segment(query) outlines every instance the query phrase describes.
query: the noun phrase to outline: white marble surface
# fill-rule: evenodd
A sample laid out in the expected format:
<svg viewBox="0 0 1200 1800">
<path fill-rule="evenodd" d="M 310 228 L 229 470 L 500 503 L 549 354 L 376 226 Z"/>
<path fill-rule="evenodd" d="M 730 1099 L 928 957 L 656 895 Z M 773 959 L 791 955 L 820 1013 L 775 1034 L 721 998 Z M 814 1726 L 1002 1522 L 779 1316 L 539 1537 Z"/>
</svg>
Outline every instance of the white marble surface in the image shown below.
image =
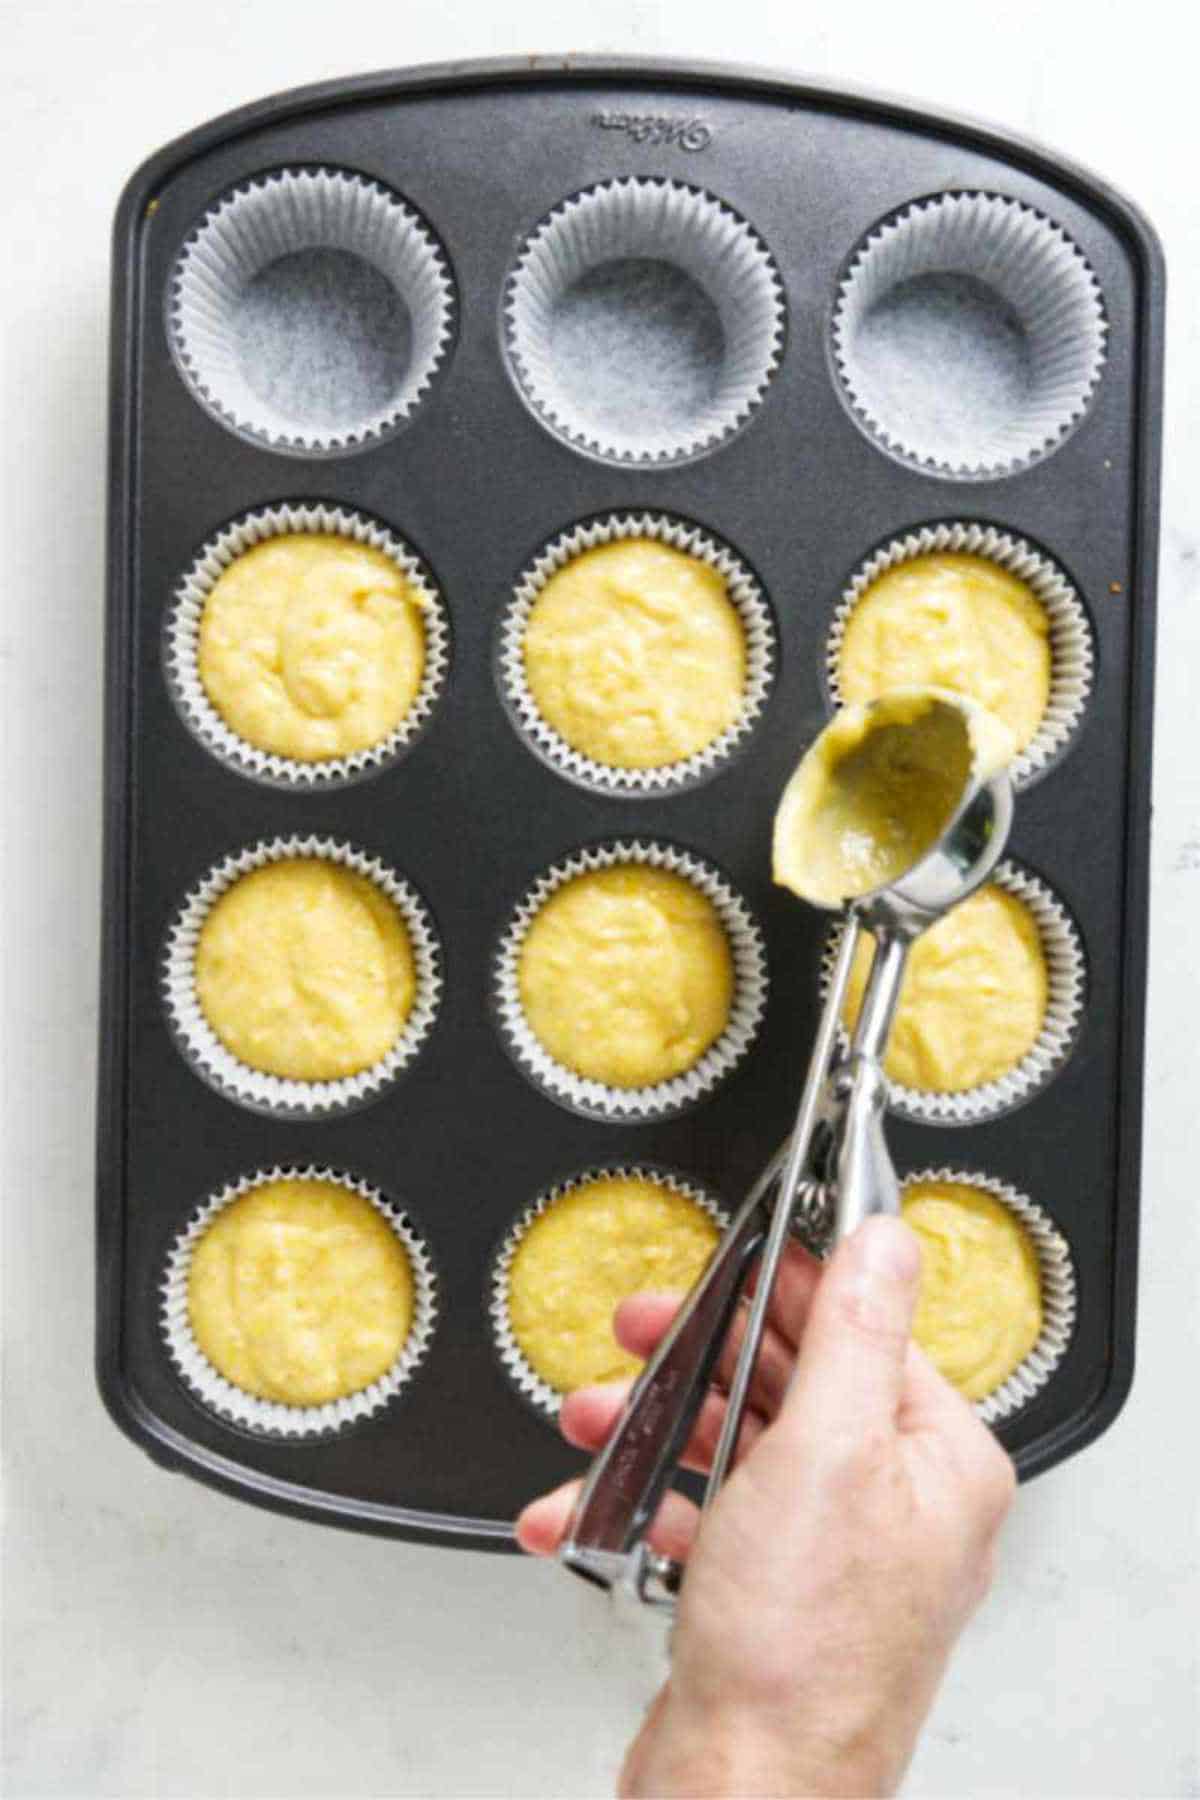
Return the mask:
<svg viewBox="0 0 1200 1800">
<path fill-rule="evenodd" d="M 1199 667 L 1195 67 L 1166 5 L 886 2 L 814 9 L 768 0 L 597 0 L 573 13 L 549 0 L 388 1 L 216 0 L 185 6 L 154 0 L 11 0 L 0 12 L 4 148 L 2 587 L 8 879 L 6 1254 L 6 1792 L 13 1796 L 575 1796 L 605 1793 L 638 1705 L 640 1676 L 590 1595 L 549 1568 L 419 1550 L 279 1520 L 159 1472 L 108 1424 L 91 1383 L 91 1148 L 97 892 L 107 232 L 119 184 L 147 151 L 194 123 L 263 92 L 345 71 L 472 54 L 575 48 L 739 57 L 908 93 L 1027 131 L 1104 172 L 1143 203 L 1165 238 L 1172 283 L 1160 642 L 1152 972 L 1140 1370 L 1130 1407 L 1100 1445 L 1021 1494 L 994 1597 L 963 1645 L 909 1779 L 913 1795 L 1175 1796 L 1200 1794 L 1195 1725 L 1197 1446 L 1194 1416 L 1196 1337 L 1195 1019 L 1200 1002 L 1200 774 L 1193 695 Z"/>
</svg>

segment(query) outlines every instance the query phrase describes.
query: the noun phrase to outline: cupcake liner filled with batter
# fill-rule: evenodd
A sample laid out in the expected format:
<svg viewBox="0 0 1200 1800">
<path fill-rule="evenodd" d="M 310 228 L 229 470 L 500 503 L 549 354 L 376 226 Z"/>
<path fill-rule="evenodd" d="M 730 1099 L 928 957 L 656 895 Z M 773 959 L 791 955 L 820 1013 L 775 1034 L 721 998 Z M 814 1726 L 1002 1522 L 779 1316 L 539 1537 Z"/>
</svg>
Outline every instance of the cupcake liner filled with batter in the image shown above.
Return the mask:
<svg viewBox="0 0 1200 1800">
<path fill-rule="evenodd" d="M 765 1005 L 767 981 L 763 936 L 745 904 L 712 866 L 688 852 L 657 842 L 625 841 L 582 850 L 554 865 L 532 885 L 503 934 L 495 961 L 494 994 L 498 1025 L 509 1051 L 532 1082 L 567 1107 L 603 1119 L 633 1121 L 676 1115 L 696 1104 L 736 1067 L 754 1039 Z"/>
<path fill-rule="evenodd" d="M 385 864 L 348 845 L 317 837 L 290 837 L 256 845 L 225 858 L 188 896 L 168 933 L 163 980 L 164 1000 L 176 1041 L 195 1070 L 221 1091 L 249 1106 L 290 1115 L 318 1116 L 359 1105 L 375 1097 L 416 1056 L 436 1017 L 442 980 L 440 952 L 431 916 L 413 888 Z M 273 890 L 260 892 L 265 875 Z"/>
<path fill-rule="evenodd" d="M 534 229 L 521 251 L 506 290 L 505 327 L 510 360 L 517 380 L 540 420 L 575 446 L 613 462 L 647 465 L 672 463 L 713 449 L 739 429 L 760 402 L 782 353 L 785 314 L 781 281 L 769 252 L 749 223 L 710 194 L 671 180 L 625 177 L 602 183 L 562 203 Z"/>
<path fill-rule="evenodd" d="M 323 1166 L 261 1170 L 221 1189 L 196 1211 L 172 1246 L 161 1283 L 160 1325 L 170 1360 L 194 1397 L 216 1414 L 250 1430 L 288 1438 L 325 1436 L 381 1411 L 406 1386 L 427 1354 L 438 1311 L 436 1279 L 423 1240 L 409 1219 L 366 1182 Z M 342 1204 L 347 1217 L 314 1217 L 305 1209 L 247 1222 L 247 1238 L 227 1248 L 219 1268 L 204 1268 L 202 1246 L 211 1227 L 246 1198 L 321 1199 L 324 1189 L 334 1202 L 347 1195 L 371 1210 L 365 1217 Z M 220 1295 L 224 1343 L 258 1392 L 227 1378 L 200 1346 L 207 1333 L 194 1313 L 200 1288 Z M 337 1377 L 356 1364 L 372 1378 L 321 1402 L 300 1404 L 272 1397 L 273 1392 L 342 1387 Z M 390 1238 L 402 1251 L 399 1260 L 386 1256 Z M 330 1382 L 324 1365 L 332 1358 L 337 1372 Z M 371 1220 L 381 1220 L 391 1237 L 386 1240 Z"/>
<path fill-rule="evenodd" d="M 1045 1211 L 1012 1185 L 980 1172 L 930 1168 L 904 1177 L 901 1208 L 922 1241 L 923 1267 L 913 1337 L 970 1400 L 984 1423 L 995 1425 L 1025 1406 L 1050 1381 L 1070 1342 L 1077 1306 L 1075 1273 L 1068 1242 Z M 955 1243 L 940 1227 L 950 1224 L 964 1188 L 968 1204 L 978 1203 L 980 1216 Z M 1019 1230 L 996 1232 L 1006 1216 Z M 910 1210 L 919 1198 L 924 1204 L 924 1217 Z M 1006 1370 L 1002 1379 L 991 1381 L 991 1368 Z M 991 1273 L 984 1262 L 1000 1253 Z M 1036 1306 L 1023 1288 L 1036 1288 Z"/>
<path fill-rule="evenodd" d="M 1045 883 L 1009 860 L 998 866 L 987 884 L 915 941 L 883 1067 L 889 1079 L 889 1110 L 905 1118 L 948 1125 L 976 1123 L 1007 1111 L 1031 1097 L 1050 1081 L 1069 1055 L 1078 1033 L 1086 992 L 1086 962 L 1077 927 L 1060 900 Z M 905 1082 L 896 1073 L 898 1057 L 936 1062 L 972 1058 L 1005 1060 L 1005 1042 L 1021 1050 L 991 1077 L 940 1087 Z M 977 962 L 986 952 L 986 937 L 999 933 L 1004 959 L 983 971 L 980 992 L 946 985 L 955 968 L 967 966 L 968 948 L 961 940 L 969 915 L 978 920 L 971 928 L 983 936 L 968 954 Z M 924 1030 L 918 1015 L 904 1016 L 909 980 L 923 981 L 935 1012 Z M 873 940 L 863 931 L 848 993 L 851 1009 L 868 969 Z M 837 924 L 827 944 L 822 967 L 822 992 L 827 990 L 844 926 Z M 996 1008 L 994 1044 L 986 1037 L 990 1007 Z M 967 1011 L 957 1024 L 953 1015 L 960 1004 Z M 1038 960 L 1025 956 L 1024 937 Z"/>
<path fill-rule="evenodd" d="M 887 450 L 927 471 L 960 479 L 1010 475 L 1056 450 L 1084 416 L 1104 364 L 1107 327 L 1099 284 L 1083 254 L 1061 227 L 1016 199 L 963 191 L 917 201 L 872 230 L 857 249 L 839 288 L 831 327 L 835 366 L 853 413 L 863 428 Z"/>
<path fill-rule="evenodd" d="M 523 574 L 501 622 L 497 673 L 511 717 L 533 748 L 564 775 L 602 793 L 659 794 L 692 785 L 718 770 L 751 732 L 768 698 L 777 662 L 775 625 L 758 582 L 733 552 L 700 528 L 663 514 L 615 514 L 572 528 L 552 541 Z M 564 617 L 544 622 L 545 606 L 566 599 L 556 578 L 569 569 L 576 585 Z M 550 679 L 558 709 L 552 720 L 534 690 Z M 596 591 L 580 592 L 577 580 L 591 569 Z"/>
<path fill-rule="evenodd" d="M 826 682 L 833 706 L 861 703 L 899 685 L 931 685 L 959 692 L 987 707 L 1012 729 L 1019 747 L 1010 769 L 1018 789 L 1028 786 L 1067 751 L 1082 723 L 1094 678 L 1093 633 L 1080 596 L 1061 569 L 1022 539 L 979 523 L 944 523 L 915 530 L 875 551 L 855 572 L 838 601 L 826 646 Z"/>
<path fill-rule="evenodd" d="M 717 1201 L 700 1187 L 674 1172 L 642 1164 L 591 1169 L 549 1188 L 527 1207 L 504 1241 L 491 1269 L 489 1309 L 495 1341 L 504 1369 L 520 1395 L 548 1420 L 556 1420 L 565 1393 L 572 1387 L 633 1374 L 637 1361 L 619 1348 L 611 1333 L 612 1315 L 620 1301 L 637 1291 L 686 1291 L 698 1277 L 729 1220 Z M 517 1307 L 530 1315 L 514 1320 L 513 1267 L 532 1227 L 564 1201 L 578 1212 L 574 1219 L 559 1218 L 564 1227 L 579 1228 L 578 1255 L 568 1233 L 545 1249 L 536 1282 Z M 534 1367 L 518 1340 L 529 1341 L 536 1333 L 543 1372 Z M 662 1196 L 661 1218 L 654 1217 L 656 1192 Z"/>
<path fill-rule="evenodd" d="M 165 628 L 164 653 L 169 687 L 189 727 L 208 749 L 240 772 L 273 782 L 313 787 L 349 779 L 394 762 L 425 726 L 446 680 L 451 633 L 445 605 L 428 571 L 412 550 L 378 521 L 337 506 L 293 504 L 263 509 L 234 522 L 205 545 L 179 584 Z"/>
<path fill-rule="evenodd" d="M 428 225 L 411 207 L 379 183 L 345 170 L 283 169 L 239 186 L 217 201 L 181 249 L 168 291 L 168 332 L 176 361 L 195 395 L 228 426 L 277 449 L 308 453 L 347 451 L 372 442 L 404 421 L 421 401 L 450 344 L 455 296 L 446 258 Z"/>
</svg>

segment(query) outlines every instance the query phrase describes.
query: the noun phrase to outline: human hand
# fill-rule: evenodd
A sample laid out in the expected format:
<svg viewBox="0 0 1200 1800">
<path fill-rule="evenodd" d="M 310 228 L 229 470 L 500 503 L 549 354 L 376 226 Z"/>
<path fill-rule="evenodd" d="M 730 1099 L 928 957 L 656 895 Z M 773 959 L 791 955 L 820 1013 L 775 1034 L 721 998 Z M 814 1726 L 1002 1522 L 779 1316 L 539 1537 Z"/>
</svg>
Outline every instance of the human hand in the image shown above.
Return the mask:
<svg viewBox="0 0 1200 1800">
<path fill-rule="evenodd" d="M 909 1340 L 919 1272 L 918 1242 L 897 1219 L 872 1219 L 843 1243 L 825 1267 L 793 1247 L 781 1265 L 741 1436 L 738 1462 L 705 1520 L 683 1495 L 668 1493 L 648 1537 L 655 1548 L 688 1562 L 671 1647 L 671 1671 L 625 1761 L 620 1789 L 623 1796 L 868 1796 L 892 1794 L 903 1775 L 955 1639 L 990 1585 L 996 1536 L 1015 1491 L 1012 1463 L 968 1405 Z M 561 1425 L 570 1442 L 595 1451 L 616 1423 L 628 1383 L 581 1389 L 564 1400 Z M 518 1541 L 531 1553 L 551 1555 L 563 1537 L 579 1488 L 577 1481 L 531 1503 L 517 1522 Z M 624 1348 L 646 1357 L 660 1340 L 678 1304 L 678 1297 L 640 1295 L 619 1308 L 614 1329 Z M 721 1355 L 716 1384 L 704 1401 L 685 1461 L 701 1471 L 712 1461 L 740 1334 L 740 1320 Z"/>
</svg>

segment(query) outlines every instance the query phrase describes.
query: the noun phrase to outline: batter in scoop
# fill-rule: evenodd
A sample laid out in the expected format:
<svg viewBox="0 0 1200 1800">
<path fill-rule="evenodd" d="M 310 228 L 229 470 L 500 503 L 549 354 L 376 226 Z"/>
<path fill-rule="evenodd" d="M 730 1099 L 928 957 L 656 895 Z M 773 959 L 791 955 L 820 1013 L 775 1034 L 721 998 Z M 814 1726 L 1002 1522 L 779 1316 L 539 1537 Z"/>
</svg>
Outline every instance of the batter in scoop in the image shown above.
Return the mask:
<svg viewBox="0 0 1200 1800">
<path fill-rule="evenodd" d="M 790 780 L 775 817 L 774 880 L 815 904 L 833 909 L 900 878 L 934 847 L 953 817 L 972 776 L 987 775 L 1010 758 L 1013 741 L 1003 724 L 978 708 L 968 710 L 934 689 L 899 689 L 868 705 L 843 709 L 821 735 Z"/>
</svg>

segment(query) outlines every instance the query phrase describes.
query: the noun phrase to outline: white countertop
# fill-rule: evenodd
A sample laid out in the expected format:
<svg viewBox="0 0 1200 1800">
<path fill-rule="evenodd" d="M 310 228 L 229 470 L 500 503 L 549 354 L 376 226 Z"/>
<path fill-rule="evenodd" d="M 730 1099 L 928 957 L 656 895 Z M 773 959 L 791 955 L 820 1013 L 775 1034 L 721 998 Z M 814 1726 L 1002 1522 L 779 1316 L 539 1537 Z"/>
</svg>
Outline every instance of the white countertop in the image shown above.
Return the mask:
<svg viewBox="0 0 1200 1800">
<path fill-rule="evenodd" d="M 774 0 L 596 0 L 574 14 L 546 0 L 316 4 L 311 0 L 210 0 L 190 7 L 156 0 L 13 0 L 0 14 L 5 149 L 2 512 L 6 760 L 10 842 L 7 1100 L 5 1742 L 10 1796 L 577 1796 L 607 1793 L 645 1686 L 596 1597 L 551 1567 L 415 1548 L 282 1520 L 160 1472 L 108 1423 L 91 1382 L 91 1238 L 108 227 L 123 178 L 150 150 L 201 120 L 264 93 L 343 72 L 462 56 L 565 48 L 732 58 L 908 94 L 1026 132 L 1103 173 L 1141 203 L 1164 237 L 1172 285 L 1160 621 L 1154 892 L 1139 1372 L 1129 1407 L 1102 1442 L 1020 1494 L 994 1596 L 965 1639 L 908 1781 L 912 1795 L 1177 1796 L 1200 1794 L 1196 1733 L 1196 1171 L 1195 1021 L 1200 1010 L 1200 771 L 1193 697 L 1200 674 L 1197 228 L 1194 63 L 1163 0 L 1128 5 L 881 3 L 811 9 Z"/>
</svg>

